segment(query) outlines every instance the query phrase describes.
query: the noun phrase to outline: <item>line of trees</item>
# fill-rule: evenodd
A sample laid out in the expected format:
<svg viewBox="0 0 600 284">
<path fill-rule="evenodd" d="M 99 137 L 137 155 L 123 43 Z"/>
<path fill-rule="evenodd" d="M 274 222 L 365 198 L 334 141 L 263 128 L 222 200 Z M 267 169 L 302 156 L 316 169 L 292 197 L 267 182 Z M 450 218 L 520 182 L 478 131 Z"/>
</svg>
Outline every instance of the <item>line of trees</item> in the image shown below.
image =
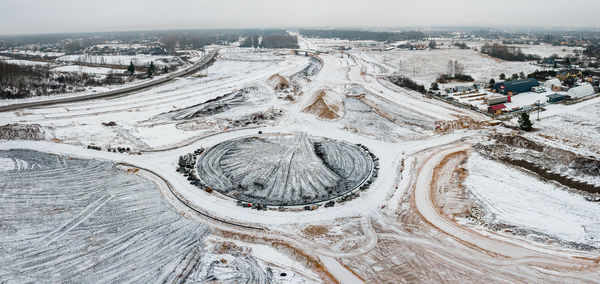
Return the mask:
<svg viewBox="0 0 600 284">
<path fill-rule="evenodd" d="M 258 48 L 256 47 L 271 48 L 299 48 L 297 36 L 285 35 L 278 35 L 264 36 L 261 41 L 258 35 L 246 36 L 240 45 L 240 47 L 251 47 Z"/>
<path fill-rule="evenodd" d="M 24 79 L 24 78 L 33 76 L 42 78 L 44 76 L 34 70 L 34 67 L 28 66 L 19 66 L 21 65 L 7 63 L 3 61 L 0 61 L 0 82 L 2 86 L 9 85 L 14 82 Z"/>
<path fill-rule="evenodd" d="M 421 93 L 424 94 L 426 93 L 426 88 L 422 85 L 415 82 L 409 78 L 401 75 L 393 75 L 388 77 L 388 80 L 398 86 L 416 91 Z"/>
<path fill-rule="evenodd" d="M 238 41 L 240 37 L 251 37 L 255 39 L 261 36 L 265 37 L 287 35 L 287 31 L 280 29 L 234 29 L 230 30 L 218 30 L 176 31 L 162 32 L 160 35 L 160 41 L 162 45 L 168 52 L 173 53 L 176 47 L 178 46 L 185 49 L 191 48 L 193 49 L 202 48 L 206 46 L 215 44 L 220 45 L 232 43 Z"/>
<path fill-rule="evenodd" d="M 441 83 L 446 83 L 453 80 L 464 82 L 471 82 L 475 80 L 470 75 L 464 74 L 465 67 L 456 60 L 449 60 L 447 67 L 447 74 L 441 74 L 436 80 L 436 82 Z"/>
<path fill-rule="evenodd" d="M 459 42 L 455 43 L 454 42 L 454 46 L 459 47 L 461 49 L 469 49 L 469 48 L 466 43 L 462 42 L 459 43 Z"/>
<path fill-rule="evenodd" d="M 10 99 L 49 95 L 60 93 L 67 93 L 81 91 L 87 86 L 102 86 L 116 84 L 121 84 L 125 82 L 123 75 L 110 73 L 103 78 L 93 77 L 86 73 L 68 72 L 52 72 L 46 68 L 34 66 L 21 66 L 0 61 L 0 99 Z"/>
<path fill-rule="evenodd" d="M 512 46 L 509 46 L 497 43 L 490 44 L 486 42 L 481 48 L 481 52 L 490 56 L 504 60 L 509 61 L 519 61 L 536 60 L 540 60 L 541 58 L 540 56 L 528 54 L 524 54 L 520 48 Z"/>
<path fill-rule="evenodd" d="M 583 54 L 584 54 L 591 57 L 600 58 L 600 44 L 592 44 L 584 49 Z"/>
<path fill-rule="evenodd" d="M 260 42 L 259 37 L 258 35 L 252 35 L 244 38 L 244 39 L 240 45 L 240 47 L 252 47 L 257 48 L 260 46 Z"/>
<path fill-rule="evenodd" d="M 286 35 L 273 35 L 271 36 L 267 36 L 263 37 L 260 46 L 266 48 L 297 48 L 299 47 L 298 42 L 298 40 L 296 36 Z"/>
<path fill-rule="evenodd" d="M 307 29 L 300 29 L 299 33 L 307 37 L 320 38 L 338 38 L 348 40 L 363 40 L 386 41 L 413 40 L 417 40 L 425 38 L 425 34 L 421 32 L 417 31 L 389 32 L 379 32 L 355 30 L 335 30 Z"/>
</svg>

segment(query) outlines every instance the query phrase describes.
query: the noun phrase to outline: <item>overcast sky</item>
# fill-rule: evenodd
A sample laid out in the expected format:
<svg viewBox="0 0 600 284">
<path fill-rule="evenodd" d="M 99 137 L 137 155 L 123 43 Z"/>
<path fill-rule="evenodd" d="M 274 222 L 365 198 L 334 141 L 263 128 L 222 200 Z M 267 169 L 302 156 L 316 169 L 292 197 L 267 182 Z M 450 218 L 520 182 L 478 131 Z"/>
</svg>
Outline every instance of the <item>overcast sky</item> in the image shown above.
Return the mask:
<svg viewBox="0 0 600 284">
<path fill-rule="evenodd" d="M 50 33 L 168 29 L 180 29 L 290 27 L 409 27 L 452 26 L 577 27 L 600 27 L 600 0 L 498 0 L 394 0 L 304 0 L 300 1 L 270 0 L 138 0 L 0 0 L 0 34 Z"/>
</svg>

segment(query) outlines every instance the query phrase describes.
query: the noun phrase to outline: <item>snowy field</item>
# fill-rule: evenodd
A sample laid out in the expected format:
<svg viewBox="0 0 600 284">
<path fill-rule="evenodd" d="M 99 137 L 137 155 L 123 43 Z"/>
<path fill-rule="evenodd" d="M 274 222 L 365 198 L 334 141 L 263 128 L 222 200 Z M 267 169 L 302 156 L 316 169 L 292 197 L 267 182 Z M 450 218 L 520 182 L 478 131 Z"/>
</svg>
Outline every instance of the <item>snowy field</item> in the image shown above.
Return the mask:
<svg viewBox="0 0 600 284">
<path fill-rule="evenodd" d="M 52 71 L 61 72 L 75 72 L 93 74 L 98 74 L 105 75 L 113 73 L 121 73 L 125 71 L 122 69 L 118 69 L 99 67 L 92 67 L 77 65 L 67 65 L 69 66 L 64 66 L 53 68 Z"/>
<path fill-rule="evenodd" d="M 82 62 L 94 64 L 98 64 L 121 65 L 125 66 L 130 64 L 130 62 L 138 66 L 150 64 L 151 60 L 156 66 L 163 66 L 178 65 L 183 62 L 178 57 L 172 56 L 160 56 L 140 54 L 138 55 L 92 55 L 86 54 L 84 55 L 65 55 L 56 59 L 56 61 L 63 62 Z"/>
<path fill-rule="evenodd" d="M 540 121 L 534 121 L 534 127 L 539 129 L 538 133 L 530 135 L 540 137 L 552 143 L 569 147 L 571 149 L 584 155 L 600 155 L 600 144 L 597 142 L 600 141 L 600 104 L 596 98 L 590 102 L 597 101 L 584 107 L 577 108 L 577 105 L 566 107 L 562 105 L 558 105 L 548 111 L 550 112 L 562 110 L 559 114 L 547 117 L 543 117 Z M 543 111 L 540 115 L 544 114 Z"/>
<path fill-rule="evenodd" d="M 83 145 L 94 143 L 101 145 L 126 146 L 138 149 L 145 149 L 166 146 L 199 136 L 213 133 L 241 124 L 255 123 L 254 126 L 261 125 L 264 119 L 253 117 L 265 115 L 271 117 L 271 108 L 287 104 L 284 100 L 278 100 L 273 88 L 264 85 L 268 78 L 276 73 L 288 77 L 302 70 L 308 65 L 309 57 L 288 55 L 284 56 L 269 54 L 267 61 L 259 61 L 266 56 L 262 53 L 248 52 L 244 57 L 258 59 L 251 61 L 218 60 L 208 68 L 198 73 L 206 76 L 182 78 L 166 84 L 117 100 L 104 100 L 73 105 L 72 109 L 51 109 L 33 111 L 29 117 L 31 122 L 41 123 L 48 128 L 50 135 L 65 142 Z M 233 108 L 181 125 L 179 121 L 153 120 L 159 115 L 204 104 L 214 99 L 256 85 L 258 92 L 251 92 L 246 101 L 248 106 L 255 103 L 257 107 Z M 14 122 L 19 113 L 1 113 L 0 123 L 5 124 Z M 101 122 L 115 121 L 117 125 L 113 127 L 103 127 Z M 94 116 L 87 115 L 91 106 L 95 109 Z"/>
<path fill-rule="evenodd" d="M 6 159 L 23 166 L 6 171 L 0 171 L 0 189 L 4 192 L 0 196 L 0 245 L 3 249 L 3 255 L 0 259 L 0 274 L 4 281 L 13 282 L 72 282 L 146 282 L 182 280 L 189 282 L 223 281 L 227 282 L 266 283 L 286 280 L 297 283 L 306 283 L 306 279 L 291 270 L 267 263 L 253 256 L 252 247 L 229 245 L 214 241 L 209 227 L 180 215 L 166 201 L 153 183 L 133 173 L 117 168 L 112 163 L 92 160 L 83 160 L 25 150 L 0 151 L 0 164 L 5 169 Z M 254 245 L 261 257 L 270 257 L 277 252 Z M 283 255 L 279 261 L 300 269 L 298 265 Z"/>
<path fill-rule="evenodd" d="M 549 57 L 555 54 L 562 57 L 569 55 L 574 56 L 574 50 L 578 50 L 582 51 L 583 48 L 579 47 L 557 46 L 553 46 L 548 44 L 532 45 L 527 45 L 518 44 L 510 46 L 520 47 L 523 53 L 528 54 L 538 55 L 542 57 Z"/>
<path fill-rule="evenodd" d="M 219 58 L 224 60 L 245 61 L 279 61 L 283 59 L 282 57 L 275 54 L 271 51 L 262 51 L 245 48 L 235 49 L 237 48 L 228 48 L 219 53 Z"/>
<path fill-rule="evenodd" d="M 173 210 L 150 181 L 115 167 L 112 163 L 77 159 L 24 150 L 0 151 L 2 166 L 7 159 L 26 166 L 6 171 L 0 171 L 0 187 L 3 193 L 0 197 L 0 245 L 3 249 L 0 269 L 3 280 L 11 282 L 64 281 L 88 282 L 171 281 L 177 278 L 193 282 L 217 281 L 261 283 L 268 283 L 281 278 L 281 272 L 287 272 L 293 280 L 300 282 L 306 281 L 292 271 L 268 264 L 254 258 L 251 248 L 215 249 L 215 243 L 208 244 L 211 228 L 184 217 Z M 31 183 L 32 177 L 37 182 Z"/>
<path fill-rule="evenodd" d="M 7 59 L 9 60 L 4 60 L 6 63 L 19 65 L 26 66 L 46 66 L 52 64 L 48 62 L 36 61 L 29 60 L 13 59 Z"/>
<path fill-rule="evenodd" d="M 57 57 L 62 56 L 66 53 L 60 52 L 49 52 L 30 50 L 5 50 L 1 52 L 3 53 L 7 53 L 18 54 L 29 55 L 45 57 Z"/>
<path fill-rule="evenodd" d="M 439 50 L 405 50 L 358 52 L 358 56 L 364 58 L 369 61 L 381 64 L 387 67 L 390 72 L 397 72 L 402 75 L 407 76 L 419 83 L 428 87 L 439 75 L 447 73 L 448 61 L 457 61 L 464 66 L 464 73 L 472 76 L 478 83 L 488 83 L 490 78 L 498 78 L 501 73 L 510 74 L 522 72 L 527 74 L 541 68 L 527 62 L 512 62 L 496 60 L 482 55 L 478 52 L 473 50 L 449 49 L 441 49 Z M 465 84 L 473 84 L 469 82 Z"/>
<path fill-rule="evenodd" d="M 600 208 L 598 204 L 586 201 L 583 197 L 569 192 L 552 183 L 543 182 L 519 170 L 485 158 L 477 154 L 473 154 L 469 159 L 466 166 L 468 173 L 465 183 L 468 190 L 472 193 L 476 200 L 487 212 L 486 220 L 489 224 L 514 226 L 527 230 L 532 234 L 540 233 L 567 243 L 583 244 L 600 248 Z"/>
</svg>

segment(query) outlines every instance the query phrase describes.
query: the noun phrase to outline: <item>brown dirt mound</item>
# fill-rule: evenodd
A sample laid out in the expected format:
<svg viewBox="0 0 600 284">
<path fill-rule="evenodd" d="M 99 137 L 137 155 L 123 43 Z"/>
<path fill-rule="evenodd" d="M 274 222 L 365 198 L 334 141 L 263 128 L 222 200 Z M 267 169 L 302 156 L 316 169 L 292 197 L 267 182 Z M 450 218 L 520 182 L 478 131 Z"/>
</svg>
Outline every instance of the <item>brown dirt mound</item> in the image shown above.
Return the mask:
<svg viewBox="0 0 600 284">
<path fill-rule="evenodd" d="M 15 123 L 13 124 L 8 124 L 0 127 L 0 139 L 13 140 L 43 140 L 45 135 L 42 127 L 38 124 L 24 125 Z"/>
<path fill-rule="evenodd" d="M 336 119 L 340 117 L 339 113 L 340 109 L 340 105 L 338 105 L 332 102 L 327 102 L 326 97 L 327 93 L 323 90 L 318 91 L 312 103 L 303 109 L 304 112 L 311 113 L 316 115 L 320 118 L 325 119 Z"/>
<path fill-rule="evenodd" d="M 487 123 L 478 121 L 466 116 L 462 116 L 458 118 L 460 119 L 449 121 L 436 121 L 436 131 L 445 133 L 446 132 L 450 132 L 454 130 L 465 129 L 479 129 Z"/>
<path fill-rule="evenodd" d="M 329 232 L 329 231 L 326 227 L 322 226 L 314 225 L 310 225 L 303 230 L 306 234 L 312 236 L 316 236 L 323 235 Z"/>
<path fill-rule="evenodd" d="M 275 91 L 282 90 L 289 88 L 290 84 L 290 83 L 286 78 L 279 74 L 275 74 L 271 76 L 271 77 L 267 79 L 266 84 L 272 87 Z"/>
</svg>

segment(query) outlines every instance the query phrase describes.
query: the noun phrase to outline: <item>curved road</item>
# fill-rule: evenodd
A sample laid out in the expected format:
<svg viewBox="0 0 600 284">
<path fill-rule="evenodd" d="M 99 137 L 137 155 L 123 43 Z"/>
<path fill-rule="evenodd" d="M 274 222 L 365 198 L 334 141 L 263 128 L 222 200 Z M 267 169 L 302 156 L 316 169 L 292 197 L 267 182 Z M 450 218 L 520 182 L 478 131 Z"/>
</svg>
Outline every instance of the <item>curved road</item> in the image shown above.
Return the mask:
<svg viewBox="0 0 600 284">
<path fill-rule="evenodd" d="M 444 149 L 434 154 L 421 166 L 415 183 L 414 196 L 414 200 L 418 213 L 429 223 L 441 231 L 467 244 L 492 253 L 497 255 L 516 259 L 519 262 L 524 262 L 532 264 L 556 266 L 559 267 L 579 267 L 594 266 L 597 260 L 597 256 L 583 252 L 564 249 L 551 248 L 515 241 L 499 235 L 493 234 L 486 236 L 469 229 L 461 226 L 444 217 L 437 209 L 433 202 L 432 183 L 434 179 L 434 173 L 436 166 L 442 162 L 444 158 L 453 153 L 469 149 L 470 145 L 462 145 Z"/>
<path fill-rule="evenodd" d="M 56 99 L 52 99 L 48 100 L 13 104 L 12 105 L 0 106 L 0 112 L 10 111 L 24 108 L 50 105 L 62 103 L 67 103 L 87 100 L 117 96 L 150 88 L 174 80 L 175 78 L 184 77 L 194 73 L 205 67 L 213 61 L 219 50 L 217 49 L 210 52 L 197 63 L 183 70 L 176 72 L 165 77 L 136 85 L 100 93 Z"/>
</svg>

